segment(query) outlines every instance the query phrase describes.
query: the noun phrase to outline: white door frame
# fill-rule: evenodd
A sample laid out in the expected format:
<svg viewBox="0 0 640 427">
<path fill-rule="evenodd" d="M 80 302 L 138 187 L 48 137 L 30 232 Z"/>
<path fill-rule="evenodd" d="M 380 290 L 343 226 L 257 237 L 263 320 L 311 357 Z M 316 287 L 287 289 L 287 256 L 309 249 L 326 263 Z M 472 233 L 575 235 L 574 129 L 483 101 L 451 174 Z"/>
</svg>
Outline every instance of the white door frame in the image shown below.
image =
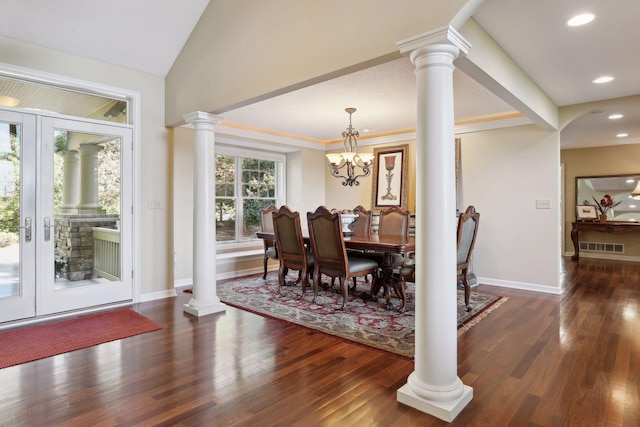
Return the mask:
<svg viewBox="0 0 640 427">
<path fill-rule="evenodd" d="M 19 125 L 21 130 L 20 149 L 20 227 L 25 227 L 27 218 L 31 221 L 29 242 L 26 241 L 27 230 L 23 228 L 19 229 L 19 260 L 18 278 L 20 282 L 18 295 L 0 298 L 0 322 L 31 317 L 35 316 L 35 285 L 36 267 L 35 263 L 36 257 L 35 229 L 36 203 L 36 182 L 35 178 L 37 165 L 36 158 L 36 115 L 24 114 L 0 109 L 0 122 Z M 29 287 L 24 284 L 31 284 Z"/>
<path fill-rule="evenodd" d="M 36 258 L 45 260 L 45 268 L 36 268 L 36 316 L 48 315 L 78 309 L 133 300 L 132 267 L 132 188 L 128 184 L 132 179 L 131 163 L 132 126 L 73 118 L 42 116 L 38 118 L 41 123 L 38 130 L 38 173 L 40 174 L 36 215 Z M 56 289 L 51 268 L 54 252 L 55 240 L 43 241 L 44 217 L 54 220 L 53 191 L 53 181 L 47 179 L 53 176 L 53 162 L 54 130 L 64 130 L 89 134 L 105 135 L 118 137 L 121 141 L 121 166 L 120 249 L 121 271 L 120 282 L 112 282 L 60 289 Z"/>
<path fill-rule="evenodd" d="M 141 108 L 141 96 L 140 92 L 59 75 L 6 63 L 0 61 L 0 74 L 15 79 L 22 79 L 40 84 L 48 84 L 57 88 L 72 89 L 100 96 L 117 97 L 129 100 L 128 112 L 129 122 L 133 124 L 132 169 L 133 213 L 132 252 L 133 250 L 132 265 L 134 273 L 131 279 L 134 303 L 141 301 L 141 293 L 142 271 L 139 267 L 141 263 L 141 218 L 139 210 L 141 205 L 140 186 L 140 175 L 141 155 L 140 151 L 141 131 L 140 123 L 142 119 Z M 13 327 L 19 324 L 27 324 L 39 320 L 31 318 L 23 321 L 11 322 L 0 324 L 0 328 Z M 0 107 L 0 110 L 18 113 L 32 114 L 32 110 L 27 110 L 16 107 L 12 108 Z M 48 316 L 49 319 L 69 316 L 69 314 L 63 314 Z M 74 314 L 93 310 L 78 310 Z M 68 118 L 75 120 L 80 119 L 75 117 Z M 56 117 L 66 118 L 60 115 Z"/>
</svg>

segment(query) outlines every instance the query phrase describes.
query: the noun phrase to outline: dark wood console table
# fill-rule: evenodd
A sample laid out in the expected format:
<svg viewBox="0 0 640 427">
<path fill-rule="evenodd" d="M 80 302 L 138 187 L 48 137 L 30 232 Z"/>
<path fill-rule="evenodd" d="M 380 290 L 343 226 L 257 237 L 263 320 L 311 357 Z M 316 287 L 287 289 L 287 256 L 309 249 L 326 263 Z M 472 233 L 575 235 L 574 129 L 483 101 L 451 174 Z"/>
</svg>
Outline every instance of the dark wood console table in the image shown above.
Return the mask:
<svg viewBox="0 0 640 427">
<path fill-rule="evenodd" d="M 582 221 L 572 222 L 571 237 L 574 247 L 574 254 L 571 259 L 575 261 L 579 259 L 579 232 L 583 230 L 587 230 L 600 232 L 613 233 L 640 232 L 640 222 L 614 221 L 598 222 Z"/>
</svg>

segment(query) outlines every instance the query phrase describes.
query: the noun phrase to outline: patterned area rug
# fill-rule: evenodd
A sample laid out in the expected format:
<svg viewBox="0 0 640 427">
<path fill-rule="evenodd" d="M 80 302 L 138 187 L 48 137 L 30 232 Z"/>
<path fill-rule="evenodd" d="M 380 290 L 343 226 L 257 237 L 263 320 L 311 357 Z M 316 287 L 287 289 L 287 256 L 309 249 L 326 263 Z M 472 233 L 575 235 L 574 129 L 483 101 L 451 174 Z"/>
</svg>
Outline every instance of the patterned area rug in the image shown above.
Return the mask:
<svg viewBox="0 0 640 427">
<path fill-rule="evenodd" d="M 346 312 L 339 310 L 342 303 L 341 295 L 322 289 L 319 292 L 316 304 L 312 304 L 313 292 L 309 287 L 303 301 L 299 300 L 301 289 L 299 285 L 284 287 L 281 296 L 277 292 L 277 274 L 270 273 L 264 281 L 260 275 L 256 275 L 222 281 L 217 283 L 217 293 L 222 301 L 235 307 L 271 317 L 284 320 L 339 337 L 406 357 L 414 358 L 414 283 L 408 283 L 406 313 L 397 313 L 401 301 L 397 298 L 392 299 L 396 309 L 387 311 L 384 307 L 385 301 L 380 297 L 378 302 L 364 301 L 356 295 L 369 290 L 370 286 L 359 280 L 355 295 L 350 293 Z M 471 297 L 472 312 L 467 312 L 465 308 L 463 290 L 458 290 L 458 336 L 476 324 L 484 317 L 504 303 L 508 298 L 472 292 Z"/>
</svg>

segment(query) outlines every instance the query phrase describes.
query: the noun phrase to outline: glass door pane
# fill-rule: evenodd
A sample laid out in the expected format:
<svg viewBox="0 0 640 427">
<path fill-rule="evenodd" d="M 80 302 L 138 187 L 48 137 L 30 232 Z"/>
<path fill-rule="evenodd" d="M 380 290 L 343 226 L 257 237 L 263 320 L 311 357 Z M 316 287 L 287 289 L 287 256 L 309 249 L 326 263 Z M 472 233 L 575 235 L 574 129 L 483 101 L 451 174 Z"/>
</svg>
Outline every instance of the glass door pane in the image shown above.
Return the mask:
<svg viewBox="0 0 640 427">
<path fill-rule="evenodd" d="M 35 117 L 0 110 L 0 322 L 15 320 L 33 316 L 35 312 L 34 251 L 34 229 L 33 225 L 35 194 L 34 188 L 35 180 Z"/>
<path fill-rule="evenodd" d="M 132 299 L 131 262 L 130 250 L 131 232 L 131 174 L 124 174 L 130 164 L 131 132 L 129 128 L 59 119 L 43 118 L 41 171 L 42 175 L 39 216 L 45 234 L 40 245 L 43 262 L 42 288 L 38 288 L 38 315 L 89 307 Z M 128 216 L 123 217 L 123 212 L 129 212 Z"/>
<path fill-rule="evenodd" d="M 119 228 L 120 218 L 121 146 L 122 142 L 120 137 L 99 135 L 61 130 L 54 130 L 54 179 L 53 194 L 55 229 L 54 240 L 54 265 L 55 289 L 61 289 L 66 287 L 89 286 L 109 280 L 118 282 L 121 278 L 120 263 L 120 237 Z"/>
<path fill-rule="evenodd" d="M 20 221 L 20 146 L 22 125 L 0 123 L 0 297 L 16 296 L 20 295 L 20 235 L 19 231 Z"/>
</svg>

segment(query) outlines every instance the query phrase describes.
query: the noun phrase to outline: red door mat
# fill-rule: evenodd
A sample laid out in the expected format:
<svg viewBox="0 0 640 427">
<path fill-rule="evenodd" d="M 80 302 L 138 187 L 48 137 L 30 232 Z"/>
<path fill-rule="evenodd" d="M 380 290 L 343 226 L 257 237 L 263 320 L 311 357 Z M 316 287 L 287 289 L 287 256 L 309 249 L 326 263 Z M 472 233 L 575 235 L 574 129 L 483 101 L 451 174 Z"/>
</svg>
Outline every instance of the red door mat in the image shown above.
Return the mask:
<svg viewBox="0 0 640 427">
<path fill-rule="evenodd" d="M 100 344 L 125 338 L 160 329 L 162 326 L 130 309 L 118 309 L 49 323 L 12 330 L 0 333 L 0 369 Z"/>
</svg>

